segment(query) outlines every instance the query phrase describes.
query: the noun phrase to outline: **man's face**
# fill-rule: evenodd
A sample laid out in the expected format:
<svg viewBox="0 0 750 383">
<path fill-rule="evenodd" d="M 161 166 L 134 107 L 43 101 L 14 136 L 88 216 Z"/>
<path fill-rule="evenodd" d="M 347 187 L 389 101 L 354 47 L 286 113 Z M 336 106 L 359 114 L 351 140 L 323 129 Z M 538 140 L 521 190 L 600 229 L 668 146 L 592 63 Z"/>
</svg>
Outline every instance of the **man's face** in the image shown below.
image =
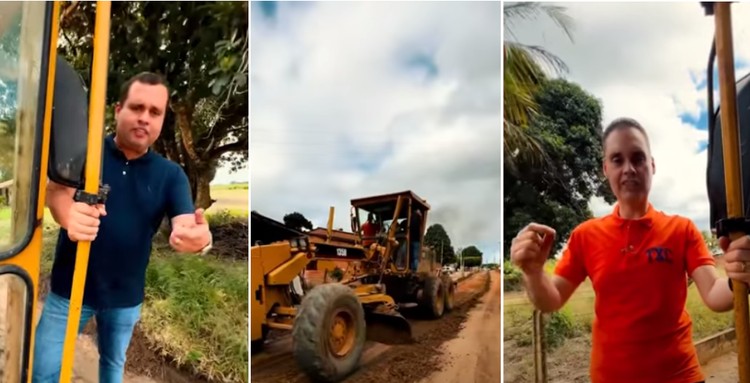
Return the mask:
<svg viewBox="0 0 750 383">
<path fill-rule="evenodd" d="M 604 173 L 608 180 L 613 192 L 619 201 L 628 202 L 639 202 L 647 200 L 651 185 L 651 180 L 655 170 L 655 165 L 650 153 L 645 135 L 637 129 L 629 127 L 614 130 L 607 138 L 605 145 L 604 161 L 603 166 Z"/>
<path fill-rule="evenodd" d="M 151 85 L 135 81 L 131 86 L 127 98 L 123 104 L 119 104 L 115 107 L 116 131 L 118 143 L 134 151 L 145 152 L 159 137 L 164 120 L 168 98 L 167 88 L 163 85 Z"/>
</svg>

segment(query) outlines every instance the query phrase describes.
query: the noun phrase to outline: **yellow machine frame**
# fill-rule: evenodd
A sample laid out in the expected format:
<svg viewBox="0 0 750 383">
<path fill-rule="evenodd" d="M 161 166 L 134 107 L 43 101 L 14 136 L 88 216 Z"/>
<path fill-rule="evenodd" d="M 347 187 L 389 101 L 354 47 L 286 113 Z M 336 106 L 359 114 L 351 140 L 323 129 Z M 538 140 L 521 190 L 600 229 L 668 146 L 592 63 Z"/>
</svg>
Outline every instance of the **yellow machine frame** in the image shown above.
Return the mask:
<svg viewBox="0 0 750 383">
<path fill-rule="evenodd" d="M 0 275 L 9 273 L 20 277 L 26 284 L 25 292 L 19 289 L 11 292 L 12 298 L 8 301 L 9 322 L 16 324 L 15 328 L 23 331 L 23 344 L 9 343 L 11 358 L 16 358 L 5 372 L 13 380 L 30 382 L 33 365 L 33 352 L 35 339 L 37 300 L 39 293 L 39 279 L 42 250 L 42 236 L 46 194 L 47 175 L 51 138 L 52 108 L 54 96 L 57 55 L 57 38 L 59 29 L 60 1 L 43 3 L 46 23 L 44 30 L 45 49 L 42 56 L 39 94 L 44 96 L 44 101 L 38 105 L 43 111 L 43 119 L 24 117 L 23 109 L 16 119 L 20 122 L 17 134 L 23 136 L 33 134 L 33 151 L 23 147 L 16 148 L 17 167 L 33 169 L 32 174 L 16 173 L 17 178 L 29 177 L 14 181 L 15 195 L 24 197 L 15 199 L 14 223 L 28 221 L 27 234 L 15 247 L 0 255 Z M 92 77 L 91 81 L 85 177 L 85 192 L 95 194 L 99 193 L 108 64 L 111 3 L 107 1 L 97 1 L 94 39 Z M 90 247 L 90 242 L 83 241 L 78 243 L 67 328 L 62 358 L 62 366 L 59 382 L 66 383 L 71 381 L 74 356 Z M 37 111 L 31 110 L 33 116 L 38 116 Z M 18 142 L 25 142 L 22 137 Z"/>
</svg>

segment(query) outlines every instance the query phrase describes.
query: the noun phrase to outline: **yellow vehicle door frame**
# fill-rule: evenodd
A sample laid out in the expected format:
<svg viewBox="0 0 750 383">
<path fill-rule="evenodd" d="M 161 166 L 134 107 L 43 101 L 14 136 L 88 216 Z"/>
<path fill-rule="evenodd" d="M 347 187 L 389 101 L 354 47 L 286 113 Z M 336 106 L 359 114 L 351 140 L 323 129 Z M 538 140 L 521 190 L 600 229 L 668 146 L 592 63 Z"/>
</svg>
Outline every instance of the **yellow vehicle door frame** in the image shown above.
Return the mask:
<svg viewBox="0 0 750 383">
<path fill-rule="evenodd" d="M 8 305 L 9 313 L 17 324 L 24 311 L 22 336 L 12 337 L 6 345 L 23 352 L 11 354 L 11 358 L 17 358 L 4 373 L 8 373 L 12 381 L 31 382 L 36 324 L 36 313 L 42 245 L 43 220 L 45 208 L 47 179 L 49 161 L 57 56 L 57 41 L 61 3 L 56 1 L 44 4 L 43 18 L 45 22 L 40 66 L 39 88 L 30 90 L 37 93 L 39 100 L 35 110 L 27 111 L 22 108 L 24 100 L 20 100 L 16 119 L 19 123 L 16 131 L 21 147 L 16 148 L 17 160 L 16 168 L 23 170 L 15 173 L 14 189 L 19 197 L 28 195 L 27 199 L 15 198 L 13 213 L 14 225 L 12 231 L 26 229 L 26 235 L 20 240 L 14 242 L 14 246 L 0 254 L 0 275 L 11 274 L 20 277 L 26 285 L 26 294 L 20 299 L 10 299 Z M 77 192 L 77 196 L 88 197 L 87 203 L 96 203 L 96 197 L 101 195 L 101 173 L 109 47 L 111 5 L 110 1 L 97 1 L 93 50 L 92 76 L 89 101 L 88 128 L 84 189 Z M 91 242 L 82 241 L 77 244 L 76 258 L 59 382 L 71 382 L 74 358 Z M 26 227 L 20 228 L 16 223 L 20 218 L 27 218 Z M 19 181 L 17 177 L 22 177 L 27 173 L 25 182 Z M 33 151 L 23 145 L 32 143 Z M 41 18 L 39 13 L 28 13 Z M 20 12 L 25 12 L 26 3 Z M 22 338 L 22 344 L 16 344 Z"/>
</svg>

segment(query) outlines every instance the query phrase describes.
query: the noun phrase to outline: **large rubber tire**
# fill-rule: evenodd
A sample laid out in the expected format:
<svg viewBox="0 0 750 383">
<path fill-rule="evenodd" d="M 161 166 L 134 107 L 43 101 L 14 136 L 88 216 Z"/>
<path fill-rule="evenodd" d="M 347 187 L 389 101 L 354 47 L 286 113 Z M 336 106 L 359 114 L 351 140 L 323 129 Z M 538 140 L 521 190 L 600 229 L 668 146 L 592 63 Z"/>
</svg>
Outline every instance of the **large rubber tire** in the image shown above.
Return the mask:
<svg viewBox="0 0 750 383">
<path fill-rule="evenodd" d="M 361 304 L 351 288 L 336 283 L 318 285 L 306 294 L 299 309 L 292 331 L 294 356 L 300 368 L 312 380 L 318 382 L 336 382 L 342 380 L 356 369 L 364 349 L 366 334 L 365 314 Z M 343 329 L 344 337 L 335 337 L 334 325 L 339 330 Z"/>
<path fill-rule="evenodd" d="M 445 289 L 445 312 L 449 312 L 453 310 L 455 306 L 455 293 L 456 285 L 449 276 L 443 276 L 443 285 Z"/>
<path fill-rule="evenodd" d="M 261 338 L 257 340 L 251 342 L 251 354 L 255 354 L 260 352 L 263 351 L 265 341 L 267 338 L 270 329 L 265 325 L 262 325 L 261 331 L 262 333 Z"/>
<path fill-rule="evenodd" d="M 441 318 L 443 316 L 445 307 L 445 296 L 444 298 L 445 291 L 443 284 L 440 278 L 433 276 L 427 276 L 424 281 L 424 285 L 421 304 L 423 307 L 424 311 L 430 318 L 435 319 Z"/>
</svg>

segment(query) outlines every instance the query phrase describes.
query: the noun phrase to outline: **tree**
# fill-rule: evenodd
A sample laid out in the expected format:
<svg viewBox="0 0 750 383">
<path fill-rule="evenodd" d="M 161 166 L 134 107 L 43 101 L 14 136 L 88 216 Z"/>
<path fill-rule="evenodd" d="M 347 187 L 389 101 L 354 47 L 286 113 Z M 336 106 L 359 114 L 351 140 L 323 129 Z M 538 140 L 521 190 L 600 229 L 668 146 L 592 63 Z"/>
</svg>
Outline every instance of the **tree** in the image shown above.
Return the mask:
<svg viewBox="0 0 750 383">
<path fill-rule="evenodd" d="M 0 182 L 6 181 L 13 178 L 14 162 L 16 151 L 16 124 L 18 105 L 18 94 L 19 58 L 20 30 L 21 26 L 20 17 L 20 6 L 9 4 L 0 6 L 0 10 L 10 13 L 4 23 L 0 20 L 0 60 Z"/>
<path fill-rule="evenodd" d="M 472 245 L 462 250 L 461 255 L 463 262 L 464 267 L 474 267 L 482 265 L 482 256 L 483 254 L 476 246 Z"/>
<path fill-rule="evenodd" d="M 505 245 L 504 258 L 508 260 L 511 241 L 519 230 L 532 221 L 543 223 L 556 229 L 557 234 L 551 257 L 558 251 L 574 227 L 593 215 L 588 206 L 592 197 L 601 196 L 609 203 L 614 203 L 615 199 L 601 170 L 602 163 L 601 132 L 601 105 L 596 99 L 577 85 L 561 79 L 546 81 L 535 95 L 535 100 L 539 106 L 539 113 L 530 124 L 529 131 L 541 144 L 550 160 L 546 167 L 538 167 L 523 163 L 518 172 L 504 172 L 504 205 L 505 212 L 504 241 Z"/>
<path fill-rule="evenodd" d="M 210 184 L 219 166 L 229 164 L 234 171 L 243 167 L 248 158 L 248 31 L 248 2 L 113 2 L 107 95 L 109 130 L 113 127 L 113 106 L 119 98 L 120 85 L 133 75 L 145 71 L 161 73 L 166 77 L 170 87 L 170 107 L 159 139 L 154 145 L 154 149 L 182 166 L 188 175 L 196 207 L 207 208 L 213 203 L 210 196 Z M 60 53 L 79 71 L 85 81 L 89 81 L 92 53 L 95 2 L 65 2 L 59 42 Z"/>
<path fill-rule="evenodd" d="M 442 225 L 437 223 L 428 227 L 428 228 L 424 236 L 424 245 L 431 247 L 434 249 L 437 259 L 440 259 L 441 253 L 442 251 L 442 264 L 444 265 L 451 264 L 456 262 L 456 258 L 454 250 L 451 244 L 451 241 L 447 233 Z"/>
<path fill-rule="evenodd" d="M 307 219 L 301 213 L 297 212 L 293 212 L 284 216 L 283 219 L 285 226 L 300 231 L 304 228 L 311 230 L 313 226 L 312 222 Z"/>
<path fill-rule="evenodd" d="M 561 59 L 540 46 L 532 46 L 516 41 L 513 29 L 514 24 L 519 20 L 534 19 L 544 14 L 559 26 L 572 41 L 572 20 L 565 12 L 565 8 L 555 5 L 527 2 L 504 5 L 505 35 L 513 39 L 503 41 L 504 68 L 504 111 L 503 122 L 504 144 L 504 158 L 509 170 L 516 170 L 516 162 L 534 162 L 539 166 L 545 157 L 542 145 L 526 129 L 532 117 L 537 114 L 538 108 L 533 96 L 549 74 L 567 72 L 567 67 Z"/>
</svg>

